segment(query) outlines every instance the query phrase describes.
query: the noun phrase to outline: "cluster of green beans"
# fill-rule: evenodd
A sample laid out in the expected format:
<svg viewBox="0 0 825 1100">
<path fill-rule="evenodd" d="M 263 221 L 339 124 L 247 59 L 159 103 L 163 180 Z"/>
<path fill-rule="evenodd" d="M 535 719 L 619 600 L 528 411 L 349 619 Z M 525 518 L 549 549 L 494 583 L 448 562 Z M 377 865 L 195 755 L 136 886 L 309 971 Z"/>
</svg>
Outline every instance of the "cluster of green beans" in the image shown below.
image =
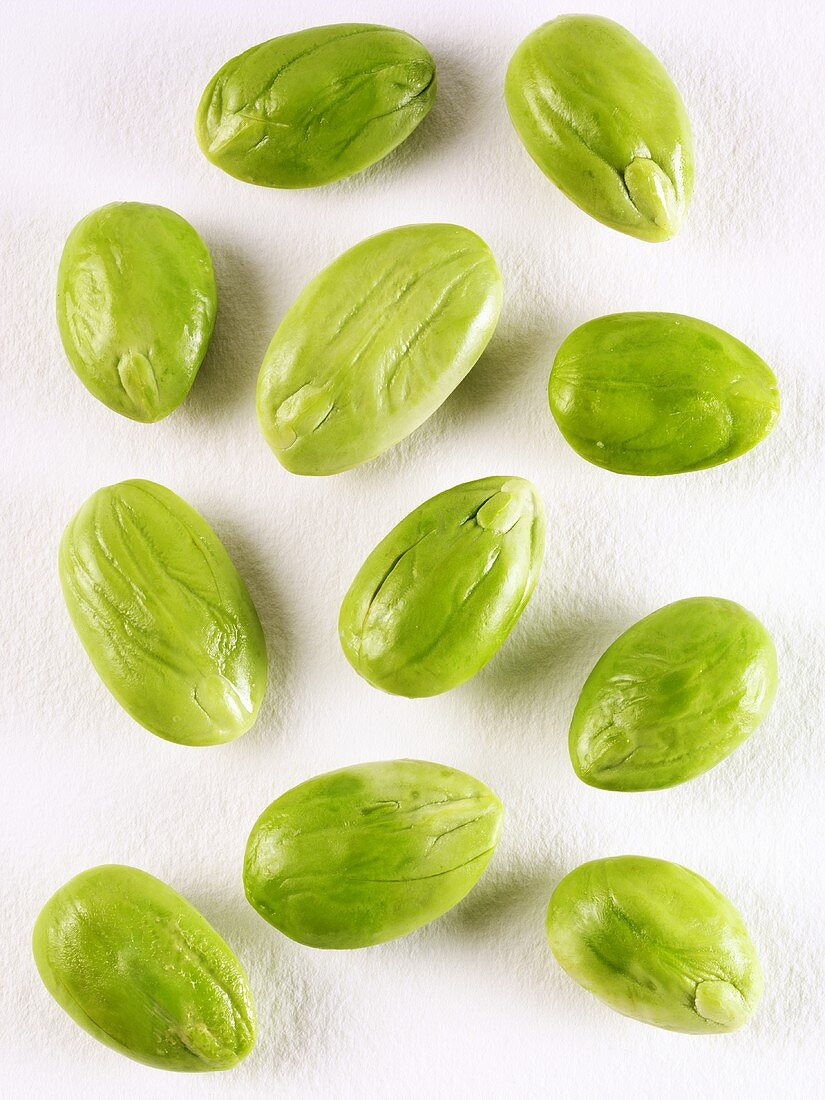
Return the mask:
<svg viewBox="0 0 825 1100">
<path fill-rule="evenodd" d="M 257 383 L 260 431 L 284 468 L 297 475 L 332 475 L 370 461 L 419 428 L 472 368 L 494 334 L 502 305 L 502 277 L 487 243 L 462 225 L 428 224 L 396 227 L 356 244 L 319 273 L 296 298 L 269 344 Z M 165 740 L 196 747 L 232 742 L 255 723 L 267 687 L 265 635 L 245 583 L 209 523 L 169 488 L 131 479 L 96 491 L 69 521 L 58 550 L 60 579 L 71 620 L 102 682 L 135 721 Z M 266 921 L 294 941 L 316 948 L 362 948 L 403 936 L 444 914 L 473 888 L 493 856 L 501 828 L 502 804 L 484 783 L 450 767 L 425 761 L 399 760 L 356 765 L 310 779 L 275 799 L 251 828 L 243 868 L 245 896 Z M 44 983 L 63 1008 L 94 1037 L 138 1061 L 170 1070 L 216 1070 L 235 1066 L 255 1045 L 255 1011 L 246 973 L 230 947 L 193 907 L 170 887 L 135 867 L 105 866 L 84 871 L 60 888 L 37 917 L 33 952 Z M 515 475 L 485 477 L 441 491 L 400 520 L 365 558 L 341 604 L 338 625 L 342 651 L 355 671 L 377 689 L 407 697 L 437 696 L 474 676 L 503 645 L 530 600 L 542 568 L 545 510 L 536 486 Z M 692 136 L 685 106 L 662 64 L 626 30 L 606 19 L 567 15 L 539 27 L 518 46 L 507 70 L 505 94 L 513 125 L 532 159 L 566 196 L 602 224 L 650 243 L 671 239 L 684 222 L 693 186 Z M 208 83 L 197 111 L 196 139 L 208 160 L 239 181 L 276 188 L 314 187 L 345 178 L 378 162 L 412 133 L 435 102 L 436 64 L 421 42 L 392 28 L 347 23 L 276 37 L 227 62 Z M 769 433 L 780 411 L 776 381 L 769 367 L 743 343 L 707 322 L 666 312 L 597 317 L 562 342 L 550 374 L 548 403 L 563 436 L 583 458 L 616 474 L 661 475 L 701 470 L 743 455 Z M 751 734 L 769 710 L 776 687 L 776 654 L 769 634 L 753 614 L 725 598 L 699 597 L 666 605 L 630 627 L 602 654 L 583 687 L 568 731 L 571 764 L 582 781 L 607 791 L 647 791 L 679 785 L 719 763 Z M 759 961 L 738 912 L 712 885 L 687 868 L 635 855 L 584 863 L 558 883 L 546 913 L 552 953 L 573 978 L 618 1011 L 666 1029 L 705 1033 L 731 1031 L 749 1019 L 762 992 Z M 62 342 L 74 371 L 93 395 L 122 416 L 149 423 L 169 415 L 188 395 L 210 342 L 218 305 L 209 251 L 190 224 L 166 208 L 125 201 L 105 206 L 82 218 L 67 239 L 58 272 L 57 313 Z"/>
</svg>

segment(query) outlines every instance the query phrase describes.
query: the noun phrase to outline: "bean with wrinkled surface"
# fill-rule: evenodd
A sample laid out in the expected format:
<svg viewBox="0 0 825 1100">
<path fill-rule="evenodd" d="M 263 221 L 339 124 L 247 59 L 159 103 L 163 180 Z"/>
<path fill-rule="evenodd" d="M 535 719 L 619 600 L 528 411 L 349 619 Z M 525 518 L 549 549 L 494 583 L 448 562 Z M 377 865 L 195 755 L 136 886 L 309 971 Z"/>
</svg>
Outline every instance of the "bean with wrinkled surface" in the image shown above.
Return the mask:
<svg viewBox="0 0 825 1100">
<path fill-rule="evenodd" d="M 565 439 L 577 453 L 595 465 L 621 474 L 660 475 L 701 470 L 727 462 L 751 450 L 771 432 L 779 415 L 780 403 L 776 378 L 766 363 L 741 341 L 707 322 L 679 314 L 639 312 L 609 315 L 589 321 L 572 332 L 559 347 L 550 375 L 548 391 L 551 412 Z"/>
<path fill-rule="evenodd" d="M 67 526 L 59 550 L 60 579 L 69 614 L 88 655 L 106 687 L 137 722 L 164 739 L 187 745 L 208 745 L 231 741 L 249 729 L 256 719 L 265 690 L 267 674 L 266 645 L 258 616 L 244 583 L 214 531 L 198 513 L 169 489 L 148 481 L 132 480 L 105 487 L 89 498 Z"/>
<path fill-rule="evenodd" d="M 140 202 L 112 203 L 90 213 L 75 226 L 65 244 L 58 271 L 57 314 L 60 335 L 71 366 L 88 390 L 109 408 L 135 421 L 154 422 L 168 415 L 186 398 L 205 356 L 213 330 L 217 306 L 215 276 L 207 248 L 192 226 L 172 210 Z"/>
<path fill-rule="evenodd" d="M 369 946 L 404 936 L 445 913 L 473 888 L 488 864 L 498 840 L 502 813 L 500 801 L 481 781 L 452 768 L 431 762 L 401 760 L 357 765 L 312 778 L 280 796 L 260 816 L 249 836 L 243 870 L 247 899 L 263 918 L 291 939 L 315 948 L 355 948 Z"/>
<path fill-rule="evenodd" d="M 748 1022 L 761 997 L 763 980 L 759 960 L 739 912 L 715 887 L 690 869 L 662 860 L 638 856 L 622 856 L 586 862 L 567 875 L 556 887 L 547 909 L 546 926 L 549 943 L 557 962 L 578 983 L 617 1012 L 663 1029 L 694 1034 L 715 1034 L 733 1031 Z"/>
<path fill-rule="evenodd" d="M 242 1060 L 254 1046 L 256 1029 L 254 1005 L 245 972 L 229 946 L 197 910 L 166 884 L 137 868 L 113 865 L 91 868 L 69 881 L 47 902 L 36 921 L 33 936 L 34 959 L 44 984 L 60 1006 L 85 1030 L 102 1043 L 135 1060 L 160 1069 L 193 1072 L 230 1069 Z"/>
<path fill-rule="evenodd" d="M 433 105 L 437 85 L 434 61 L 421 42 L 400 30 L 368 24 L 341 24 L 307 29 L 262 42 L 227 62 L 207 84 L 196 115 L 196 134 L 200 147 L 210 161 L 234 177 L 250 183 L 281 188 L 313 187 L 351 176 L 383 158 L 412 133 Z"/>
<path fill-rule="evenodd" d="M 677 234 L 684 219 L 693 188 L 693 154 L 690 124 L 679 93 L 659 60 L 627 30 L 609 19 L 586 15 L 565 15 L 544 24 L 524 39 L 512 57 L 506 76 L 505 95 L 512 123 L 533 160 L 567 197 L 602 224 L 648 242 L 664 241 Z"/>
<path fill-rule="evenodd" d="M 370 237 L 341 255 L 307 285 L 286 314 L 267 351 L 259 375 L 257 397 L 259 423 L 266 440 L 286 470 L 301 474 L 334 474 L 373 459 L 416 429 L 436 410 L 475 364 L 494 332 L 501 308 L 501 278 L 489 247 L 471 231 L 457 225 L 427 224 L 401 227 Z"/>
<path fill-rule="evenodd" d="M 473 676 L 490 660 L 510 634 L 532 595 L 543 559 L 545 523 L 543 504 L 534 485 L 518 477 L 491 477 L 453 487 L 430 499 L 408 515 L 373 549 L 346 594 L 339 615 L 339 633 L 344 653 L 356 671 L 374 686 L 389 692 L 412 697 L 429 696 L 449 690 Z"/>
<path fill-rule="evenodd" d="M 777 682 L 776 651 L 767 630 L 748 610 L 731 601 L 713 597 L 696 597 L 669 604 L 633 625 L 609 646 L 588 677 L 576 705 L 569 732 L 569 749 L 575 772 L 589 785 L 607 790 L 632 791 L 660 789 L 682 783 L 708 770 L 733 752 L 760 724 L 772 704 Z"/>
</svg>

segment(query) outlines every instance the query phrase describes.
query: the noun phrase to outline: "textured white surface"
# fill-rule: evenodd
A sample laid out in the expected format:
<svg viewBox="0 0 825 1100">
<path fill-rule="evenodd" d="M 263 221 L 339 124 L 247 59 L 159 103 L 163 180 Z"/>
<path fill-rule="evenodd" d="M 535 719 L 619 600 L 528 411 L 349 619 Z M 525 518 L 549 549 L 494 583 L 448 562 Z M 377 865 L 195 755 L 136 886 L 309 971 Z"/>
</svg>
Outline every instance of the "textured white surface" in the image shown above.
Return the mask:
<svg viewBox="0 0 825 1100">
<path fill-rule="evenodd" d="M 295 0 L 153 0 L 138 4 L 13 2 L 5 8 L 0 49 L 3 120 L 0 341 L 3 386 L 2 573 L 2 855 L 0 1092 L 9 1097 L 808 1097 L 821 1095 L 825 1016 L 824 717 L 825 384 L 823 380 L 822 11 L 819 3 L 591 1 L 584 8 L 622 21 L 660 56 L 684 93 L 698 146 L 696 195 L 683 233 L 669 245 L 646 245 L 598 226 L 562 197 L 531 163 L 508 123 L 501 90 L 506 60 L 523 35 L 561 10 L 538 0 Z M 329 479 L 302 479 L 283 472 L 256 429 L 253 383 L 278 320 L 306 280 L 343 249 L 378 229 L 425 219 L 462 222 L 488 239 L 502 266 L 507 294 L 500 328 L 482 361 L 428 425 L 375 463 Z M 71 630 L 58 587 L 54 554 L 65 521 L 94 488 L 128 476 L 152 477 L 179 492 L 214 524 L 249 583 L 271 644 L 271 685 L 258 727 L 234 745 L 197 751 L 164 743 L 138 728 L 107 695 Z M 313 953 L 276 934 L 244 901 L 239 874 L 246 834 L 263 806 L 298 780 L 346 763 L 401 756 L 442 760 L 487 780 L 507 806 L 502 844 L 478 890 L 444 919 L 403 941 L 357 953 Z M 29 952 L 30 926 L 46 897 L 77 870 L 107 861 L 133 863 L 162 877 L 194 902 L 235 947 L 251 973 L 260 1016 L 258 1049 L 234 1073 L 186 1079 L 147 1069 L 107 1051 L 75 1027 L 41 988 Z M 356 677 L 338 649 L 338 603 L 362 558 L 393 523 L 431 493 L 460 481 L 496 472 L 527 475 L 544 491 L 549 523 L 545 568 L 533 601 L 505 649 L 474 681 L 442 698 L 412 702 L 380 695 Z M 258 41 L 306 25 L 355 19 L 400 25 L 425 41 L 439 65 L 439 100 L 417 133 L 384 163 L 347 182 L 315 191 L 279 192 L 242 185 L 209 165 L 196 148 L 191 121 L 203 84 L 223 61 Z M 769 442 L 719 470 L 666 479 L 619 478 L 585 464 L 563 443 L 546 408 L 546 374 L 562 336 L 589 317 L 622 309 L 664 309 L 702 316 L 747 341 L 775 367 L 784 412 Z M 661 604 L 696 593 L 729 596 L 755 611 L 776 637 L 782 677 L 774 712 L 749 742 L 710 774 L 674 790 L 645 796 L 597 793 L 575 779 L 566 754 L 566 724 L 580 684 L 605 645 L 627 625 Z M 698 1038 L 667 1034 L 616 1016 L 578 988 L 555 966 L 543 937 L 544 906 L 557 878 L 585 859 L 627 851 L 675 859 L 705 874 L 741 908 L 764 960 L 767 993 L 753 1025 L 732 1037 Z M 86 211 L 117 198 L 159 202 L 178 210 L 200 230 L 213 253 L 221 296 L 215 340 L 188 401 L 160 425 L 131 424 L 96 403 L 66 366 L 52 314 L 55 270 L 66 233 Z"/>
</svg>

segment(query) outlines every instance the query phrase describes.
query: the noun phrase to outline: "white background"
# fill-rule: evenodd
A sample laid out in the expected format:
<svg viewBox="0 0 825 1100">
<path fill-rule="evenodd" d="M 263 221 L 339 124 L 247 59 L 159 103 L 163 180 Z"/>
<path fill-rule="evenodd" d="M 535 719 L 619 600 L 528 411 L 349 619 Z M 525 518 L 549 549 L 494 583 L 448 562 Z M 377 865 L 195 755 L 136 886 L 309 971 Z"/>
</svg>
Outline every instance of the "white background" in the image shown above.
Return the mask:
<svg viewBox="0 0 825 1100">
<path fill-rule="evenodd" d="M 517 42 L 543 20 L 580 5 L 521 0 L 284 0 L 47 4 L 17 0 L 4 6 L 0 61 L 2 92 L 0 362 L 3 377 L 2 582 L 0 1025 L 0 1092 L 15 1097 L 797 1097 L 822 1096 L 822 1037 L 825 1024 L 824 709 L 825 382 L 823 378 L 823 19 L 819 3 L 588 1 L 584 8 L 622 21 L 660 56 L 683 91 L 697 145 L 696 194 L 682 235 L 667 245 L 647 245 L 599 226 L 562 197 L 531 162 L 510 126 L 502 97 L 503 70 Z M 507 287 L 502 321 L 486 355 L 440 411 L 412 437 L 370 465 L 329 479 L 301 479 L 282 470 L 256 429 L 253 386 L 264 350 L 283 313 L 308 278 L 358 239 L 399 223 L 455 220 L 482 234 L 497 255 Z M 250 586 L 271 648 L 271 684 L 257 727 L 231 746 L 198 750 L 166 744 L 136 726 L 105 692 L 73 633 L 59 592 L 54 555 L 67 518 L 99 486 L 134 475 L 161 481 L 211 520 Z M 503 840 L 487 874 L 466 901 L 437 923 L 400 942 L 353 953 L 312 952 L 280 936 L 245 903 L 240 876 L 245 837 L 258 814 L 276 795 L 309 776 L 347 763 L 404 756 L 441 760 L 487 780 L 507 807 Z M 63 1014 L 42 988 L 30 957 L 30 928 L 41 905 L 72 874 L 103 861 L 135 864 L 165 879 L 198 906 L 234 947 L 249 970 L 259 1010 L 259 1045 L 231 1074 L 180 1077 L 141 1067 L 95 1043 Z M 531 477 L 546 496 L 548 540 L 544 571 L 531 605 L 505 648 L 473 682 L 439 699 L 411 701 L 384 696 L 359 680 L 339 652 L 337 605 L 364 556 L 397 519 L 438 490 L 489 473 Z M 383 163 L 349 181 L 312 191 L 280 192 L 240 184 L 207 163 L 194 142 L 192 119 L 203 85 L 224 61 L 256 42 L 306 25 L 351 20 L 396 24 L 422 39 L 438 62 L 439 98 L 418 131 Z M 547 411 L 546 380 L 556 347 L 573 326 L 608 311 L 657 308 L 702 316 L 750 343 L 777 371 L 784 409 L 772 438 L 745 457 L 713 471 L 660 479 L 618 477 L 586 464 L 566 446 Z M 734 598 L 753 610 L 774 634 L 782 679 L 773 713 L 750 741 L 711 773 L 675 790 L 645 795 L 598 793 L 575 779 L 566 754 L 566 726 L 582 680 L 607 643 L 639 617 L 669 601 L 703 593 Z M 711 1038 L 667 1034 L 615 1015 L 572 983 L 555 964 L 544 939 L 543 912 L 554 883 L 582 860 L 617 853 L 644 853 L 683 862 L 709 878 L 741 908 L 764 962 L 767 990 L 755 1021 L 739 1034 Z M 95 402 L 70 371 L 58 341 L 53 302 L 56 265 L 68 230 L 87 211 L 118 198 L 164 203 L 191 220 L 213 251 L 221 301 L 215 339 L 189 399 L 159 425 L 132 424 Z"/>
</svg>

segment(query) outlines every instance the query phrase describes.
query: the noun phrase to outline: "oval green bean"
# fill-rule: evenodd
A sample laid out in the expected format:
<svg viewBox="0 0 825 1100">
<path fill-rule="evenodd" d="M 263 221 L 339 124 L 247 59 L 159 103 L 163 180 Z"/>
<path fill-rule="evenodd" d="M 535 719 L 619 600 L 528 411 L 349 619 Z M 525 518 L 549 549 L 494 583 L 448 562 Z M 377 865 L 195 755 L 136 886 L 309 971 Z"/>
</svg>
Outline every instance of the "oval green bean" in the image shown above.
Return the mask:
<svg viewBox="0 0 825 1100">
<path fill-rule="evenodd" d="M 230 1069 L 243 1059 L 255 1044 L 255 1011 L 246 974 L 228 944 L 186 900 L 162 882 L 141 870 L 124 866 L 103 866 L 84 871 L 60 888 L 42 909 L 34 928 L 33 948 L 36 965 L 46 988 L 65 1011 L 93 1037 L 122 1054 L 156 1068 L 189 1072 Z"/>
<path fill-rule="evenodd" d="M 409 225 L 372 236 L 341 255 L 307 285 L 286 314 L 266 353 L 258 380 L 257 405 L 260 428 L 282 465 L 293 473 L 322 475 L 340 472 L 376 457 L 420 426 L 442 403 L 475 364 L 494 332 L 501 307 L 501 277 L 489 248 L 478 236 L 459 225 Z"/>
<path fill-rule="evenodd" d="M 506 74 L 505 96 L 513 124 L 532 159 L 568 198 L 603 224 L 645 241 L 663 241 L 677 234 L 684 218 L 693 187 L 693 159 L 691 131 L 684 105 L 668 74 L 656 57 L 619 24 L 597 16 L 567 15 L 549 21 L 527 36 L 515 51 Z"/>
<path fill-rule="evenodd" d="M 248 839 L 244 868 L 244 885 L 249 902 L 263 918 L 293 940 L 317 948 L 357 948 L 381 943 L 407 934 L 442 915 L 469 893 L 487 866 L 498 840 L 502 810 L 497 797 L 480 781 L 447 766 L 422 761 L 402 760 L 352 766 L 310 779 L 277 798 L 259 817 Z"/>
<path fill-rule="evenodd" d="M 734 1031 L 749 1020 L 763 992 L 760 963 L 739 913 L 718 890 L 696 873 L 674 863 L 638 856 L 621 856 L 584 863 L 562 879 L 552 895 L 547 912 L 547 933 L 552 952 L 563 969 L 578 983 L 616 1011 L 655 1026 L 679 1032 L 710 1034 Z"/>
<path fill-rule="evenodd" d="M 565 439 L 577 453 L 595 465 L 621 474 L 660 475 L 700 470 L 728 462 L 752 449 L 771 432 L 779 414 L 779 397 L 775 375 L 760 357 L 737 339 L 709 323 L 683 315 L 664 313 L 623 313 L 596 318 L 579 327 L 565 339 L 557 353 L 549 379 L 549 404 L 554 418 Z"/>
<path fill-rule="evenodd" d="M 234 177 L 250 183 L 281 188 L 313 187 L 347 177 L 377 162 L 407 138 L 427 114 L 436 96 L 435 64 L 425 47 L 409 34 L 387 27 L 356 23 L 315 27 L 278 37 L 255 46 L 227 62 L 210 81 L 203 94 L 196 116 L 196 135 L 202 151 L 210 161 Z"/>
<path fill-rule="evenodd" d="M 653 790 L 673 786 L 699 775 L 723 760 L 753 732 L 767 714 L 773 700 L 777 678 L 776 652 L 769 634 L 753 615 L 734 602 L 714 597 L 696 597 L 669 604 L 633 625 L 608 648 L 587 678 L 575 709 L 569 732 L 570 756 L 578 776 L 592 786 L 615 791 Z"/>
<path fill-rule="evenodd" d="M 66 241 L 58 271 L 57 316 L 61 338 L 72 368 L 89 391 L 112 410 L 139 422 L 154 422 L 168 415 L 186 398 L 201 365 L 212 334 L 217 308 L 216 284 L 210 256 L 199 235 L 182 217 L 163 207 L 132 202 L 112 203 L 88 214 L 74 228 Z"/>
<path fill-rule="evenodd" d="M 389 692 L 412 697 L 429 696 L 451 689 L 476 674 L 506 640 L 532 595 L 543 559 L 545 522 L 542 502 L 533 484 L 518 477 L 490 477 L 450 488 L 420 505 L 396 526 L 369 555 L 343 600 L 339 618 L 339 634 L 345 655 L 357 672 L 373 685 Z"/>
<path fill-rule="evenodd" d="M 208 745 L 231 741 L 249 729 L 255 720 L 265 691 L 267 672 L 266 647 L 261 625 L 247 590 L 219 539 L 201 516 L 172 491 L 149 481 L 132 480 L 103 488 L 90 497 L 67 526 L 59 550 L 60 578 L 69 614 L 92 663 L 109 691 L 137 722 L 164 739 L 187 745 Z"/>
</svg>

